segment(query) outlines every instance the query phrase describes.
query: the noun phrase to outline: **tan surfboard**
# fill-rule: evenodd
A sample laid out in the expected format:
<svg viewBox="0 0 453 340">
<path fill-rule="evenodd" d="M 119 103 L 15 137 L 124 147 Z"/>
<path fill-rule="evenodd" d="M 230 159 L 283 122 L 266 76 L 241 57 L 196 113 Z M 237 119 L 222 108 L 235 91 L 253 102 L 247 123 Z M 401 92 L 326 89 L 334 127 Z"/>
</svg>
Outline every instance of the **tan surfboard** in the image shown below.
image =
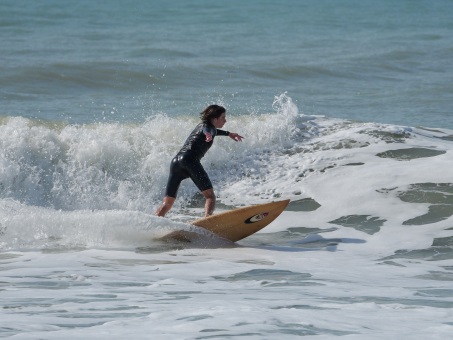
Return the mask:
<svg viewBox="0 0 453 340">
<path fill-rule="evenodd" d="M 192 225 L 206 229 L 220 237 L 235 242 L 253 234 L 265 227 L 277 218 L 286 208 L 290 201 L 289 199 L 280 201 L 262 204 L 240 208 L 217 214 L 191 222 Z M 165 236 L 166 239 L 171 238 L 182 240 L 187 240 L 187 232 L 177 231 Z"/>
</svg>

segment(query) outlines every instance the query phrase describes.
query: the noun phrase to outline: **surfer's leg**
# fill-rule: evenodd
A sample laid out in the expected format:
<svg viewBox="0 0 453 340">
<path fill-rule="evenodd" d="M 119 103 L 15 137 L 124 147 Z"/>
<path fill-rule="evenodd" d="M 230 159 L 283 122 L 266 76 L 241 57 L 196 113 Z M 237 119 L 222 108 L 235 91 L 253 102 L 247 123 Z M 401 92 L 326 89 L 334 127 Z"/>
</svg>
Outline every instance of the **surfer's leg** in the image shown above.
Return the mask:
<svg viewBox="0 0 453 340">
<path fill-rule="evenodd" d="M 212 188 L 210 189 L 209 189 L 202 191 L 202 193 L 206 200 L 205 205 L 205 215 L 206 217 L 212 215 L 214 211 L 215 207 L 215 204 L 216 200 L 214 192 Z"/>
<path fill-rule="evenodd" d="M 180 184 L 184 179 L 190 176 L 180 167 L 179 162 L 179 157 L 175 157 L 172 161 L 170 168 L 170 172 L 168 180 L 164 199 L 162 205 L 157 209 L 156 214 L 157 216 L 164 217 L 167 212 L 171 209 L 176 199 L 177 194 Z"/>
<path fill-rule="evenodd" d="M 175 197 L 165 196 L 163 200 L 163 202 L 161 206 L 157 209 L 156 214 L 157 216 L 164 217 L 169 210 L 171 209 L 175 201 Z"/>
<path fill-rule="evenodd" d="M 188 173 L 190 177 L 206 199 L 205 208 L 205 216 L 209 216 L 212 215 L 215 208 L 215 195 L 213 189 L 213 187 L 208 175 L 201 164 L 199 160 L 195 160 L 190 157 L 183 157 L 180 161 L 182 168 Z"/>
</svg>

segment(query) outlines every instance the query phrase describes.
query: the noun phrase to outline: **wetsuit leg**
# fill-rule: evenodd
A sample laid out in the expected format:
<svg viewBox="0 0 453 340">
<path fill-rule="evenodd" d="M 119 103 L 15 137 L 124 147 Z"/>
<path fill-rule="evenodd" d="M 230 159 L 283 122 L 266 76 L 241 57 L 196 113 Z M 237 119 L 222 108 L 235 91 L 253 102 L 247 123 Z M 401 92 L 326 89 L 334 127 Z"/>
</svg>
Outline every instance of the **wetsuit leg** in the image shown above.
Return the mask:
<svg viewBox="0 0 453 340">
<path fill-rule="evenodd" d="M 165 195 L 171 197 L 176 198 L 179 187 L 181 182 L 185 179 L 190 177 L 188 173 L 182 168 L 180 164 L 180 160 L 181 156 L 176 156 L 172 161 L 170 167 L 170 172 L 167 184 L 166 191 Z"/>
</svg>

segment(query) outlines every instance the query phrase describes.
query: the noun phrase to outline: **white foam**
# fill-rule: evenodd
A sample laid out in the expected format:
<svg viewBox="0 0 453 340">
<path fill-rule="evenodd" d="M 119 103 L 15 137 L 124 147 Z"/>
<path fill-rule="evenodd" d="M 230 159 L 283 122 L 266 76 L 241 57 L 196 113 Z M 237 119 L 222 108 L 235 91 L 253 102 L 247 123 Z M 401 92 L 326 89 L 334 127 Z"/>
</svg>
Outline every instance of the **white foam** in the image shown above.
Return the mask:
<svg viewBox="0 0 453 340">
<path fill-rule="evenodd" d="M 411 338 L 447 338 L 452 333 L 451 258 L 448 240 L 453 236 L 451 215 L 428 223 L 405 223 L 429 212 L 433 202 L 404 202 L 399 195 L 417 183 L 451 183 L 452 153 L 451 140 L 440 138 L 453 134 L 446 129 L 431 130 L 303 116 L 288 97 L 276 97 L 275 111 L 266 115 L 228 116 L 227 130 L 239 132 L 247 138 L 240 144 L 219 136 L 203 162 L 212 179 L 221 203 L 245 205 L 286 198 L 315 200 L 321 207 L 310 211 L 294 211 L 301 208 L 294 204 L 269 226 L 234 247 L 185 223 L 203 210 L 186 204 L 197 189 L 188 181 L 183 186 L 176 205 L 167 219 L 151 215 L 161 198 L 170 160 L 197 121 L 160 115 L 140 125 L 108 124 L 51 127 L 15 117 L 0 126 L 1 162 L 0 240 L 2 271 L 2 330 L 18 339 L 105 338 L 110 336 L 160 339 L 241 336 L 265 338 L 275 334 L 280 338 L 299 336 L 326 338 L 338 336 L 348 339 Z M 408 160 L 380 157 L 380 153 L 406 148 L 421 148 L 446 152 L 439 155 Z M 171 242 L 163 243 L 156 239 L 175 229 L 198 233 L 192 245 Z M 362 217 L 362 225 L 341 225 L 341 218 Z M 369 230 L 361 228 L 374 218 L 381 222 Z M 444 238 L 446 245 L 433 249 L 434 239 Z M 438 191 L 438 199 L 448 201 L 450 193 Z"/>
</svg>

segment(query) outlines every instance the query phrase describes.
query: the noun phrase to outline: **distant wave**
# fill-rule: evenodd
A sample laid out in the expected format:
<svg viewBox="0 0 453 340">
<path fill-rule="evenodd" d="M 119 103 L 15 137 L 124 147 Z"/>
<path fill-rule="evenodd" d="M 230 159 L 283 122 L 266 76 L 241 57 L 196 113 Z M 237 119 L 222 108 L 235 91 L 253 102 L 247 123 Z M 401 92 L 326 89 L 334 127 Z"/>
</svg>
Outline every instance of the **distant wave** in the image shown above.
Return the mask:
<svg viewBox="0 0 453 340">
<path fill-rule="evenodd" d="M 0 86 L 14 87 L 23 89 L 19 92 L 38 93 L 45 93 L 54 94 L 67 92 L 73 94 L 74 92 L 89 91 L 93 89 L 97 89 L 121 91 L 132 91 L 149 87 L 160 81 L 160 76 L 151 74 L 151 72 L 144 72 L 143 68 L 125 63 L 104 62 L 93 62 L 76 64 L 66 63 L 60 63 L 48 65 L 22 68 L 17 71 L 10 71 L 8 74 L 0 76 Z"/>
</svg>

